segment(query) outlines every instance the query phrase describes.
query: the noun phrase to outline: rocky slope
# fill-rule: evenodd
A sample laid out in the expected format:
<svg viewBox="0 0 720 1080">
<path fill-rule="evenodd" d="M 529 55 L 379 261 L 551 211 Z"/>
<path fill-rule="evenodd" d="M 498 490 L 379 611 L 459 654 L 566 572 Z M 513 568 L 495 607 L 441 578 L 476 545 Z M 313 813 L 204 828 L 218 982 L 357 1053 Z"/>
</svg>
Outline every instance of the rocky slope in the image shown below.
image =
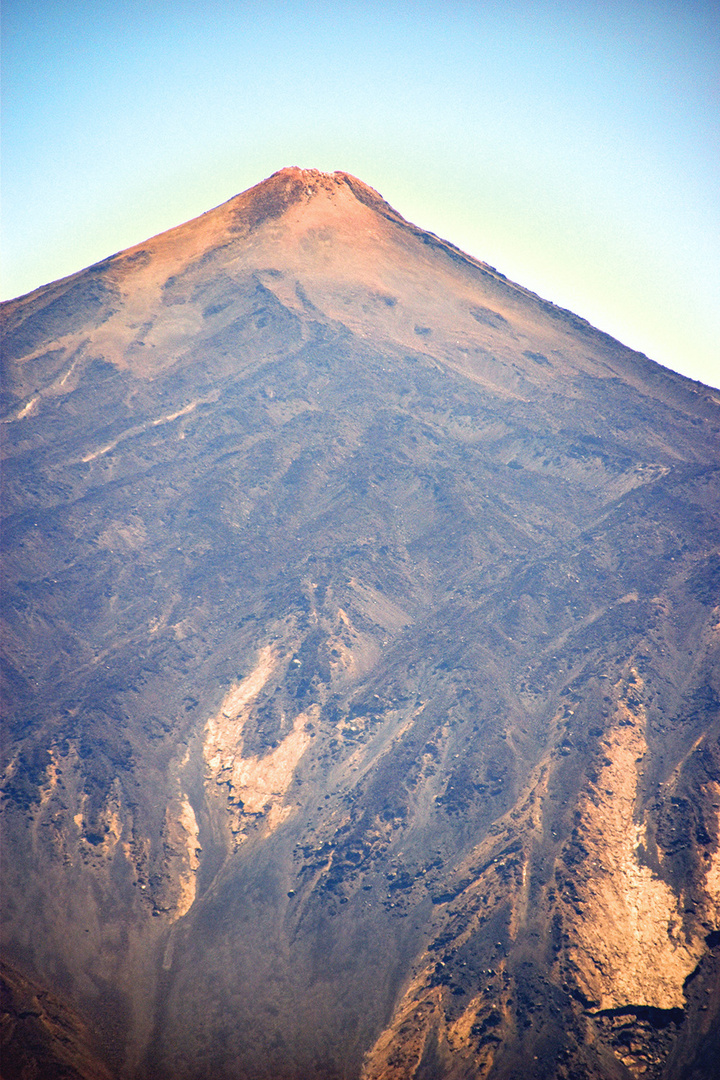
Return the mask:
<svg viewBox="0 0 720 1080">
<path fill-rule="evenodd" d="M 4 1031 L 20 1076 L 112 1076 L 122 1080 L 459 1080 L 463 1078 L 709 1078 L 720 1053 L 720 519 L 720 394 L 661 368 L 401 218 L 375 191 L 348 175 L 286 169 L 205 216 L 4 306 L 4 690 L 10 718 L 4 752 L 4 951 L 23 994 L 42 994 L 75 1033 L 61 1054 L 52 1024 L 37 1020 L 30 1036 L 10 1005 Z"/>
</svg>

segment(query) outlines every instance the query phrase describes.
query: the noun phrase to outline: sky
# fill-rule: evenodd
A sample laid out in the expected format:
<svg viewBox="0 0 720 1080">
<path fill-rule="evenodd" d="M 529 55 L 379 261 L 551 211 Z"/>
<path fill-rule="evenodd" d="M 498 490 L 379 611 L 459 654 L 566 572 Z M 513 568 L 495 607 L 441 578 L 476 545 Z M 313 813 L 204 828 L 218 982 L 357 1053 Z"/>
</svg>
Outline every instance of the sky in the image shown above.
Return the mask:
<svg viewBox="0 0 720 1080">
<path fill-rule="evenodd" d="M 378 190 L 400 213 L 669 368 L 720 387 L 720 4 L 715 0 L 441 0 L 418 2 L 252 0 L 3 0 L 2 298 L 23 294 L 202 213 L 287 165 L 351 172 Z"/>
</svg>

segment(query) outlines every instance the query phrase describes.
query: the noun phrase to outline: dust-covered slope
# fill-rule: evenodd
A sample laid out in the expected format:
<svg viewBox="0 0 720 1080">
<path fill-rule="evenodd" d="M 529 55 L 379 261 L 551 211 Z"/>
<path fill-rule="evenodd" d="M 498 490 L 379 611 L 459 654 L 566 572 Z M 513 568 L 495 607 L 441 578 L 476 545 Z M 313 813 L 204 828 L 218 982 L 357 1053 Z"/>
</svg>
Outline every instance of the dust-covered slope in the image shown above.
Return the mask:
<svg viewBox="0 0 720 1080">
<path fill-rule="evenodd" d="M 197 220 L 4 306 L 5 693 L 10 715 L 4 762 L 4 948 L 16 967 L 81 1013 L 112 1075 L 125 1078 L 259 1078 L 709 1077 L 717 1049 L 720 868 L 718 405 L 717 393 L 666 371 L 401 218 L 374 191 L 348 175 L 287 169 Z"/>
</svg>

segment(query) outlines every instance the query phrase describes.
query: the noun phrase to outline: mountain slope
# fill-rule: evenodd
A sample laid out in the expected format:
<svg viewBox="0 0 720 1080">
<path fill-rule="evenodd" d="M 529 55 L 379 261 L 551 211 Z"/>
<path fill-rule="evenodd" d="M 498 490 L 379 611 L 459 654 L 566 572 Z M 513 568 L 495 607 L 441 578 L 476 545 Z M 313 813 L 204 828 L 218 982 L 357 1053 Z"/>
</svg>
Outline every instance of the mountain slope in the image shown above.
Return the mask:
<svg viewBox="0 0 720 1080">
<path fill-rule="evenodd" d="M 16 967 L 81 1013 L 109 1070 L 119 1078 L 228 1078 L 709 1077 L 717 1051 L 720 908 L 718 394 L 668 372 L 403 219 L 374 191 L 348 175 L 286 169 L 206 215 L 4 307 L 5 685 L 11 718 L 5 755 L 5 951 Z"/>
</svg>

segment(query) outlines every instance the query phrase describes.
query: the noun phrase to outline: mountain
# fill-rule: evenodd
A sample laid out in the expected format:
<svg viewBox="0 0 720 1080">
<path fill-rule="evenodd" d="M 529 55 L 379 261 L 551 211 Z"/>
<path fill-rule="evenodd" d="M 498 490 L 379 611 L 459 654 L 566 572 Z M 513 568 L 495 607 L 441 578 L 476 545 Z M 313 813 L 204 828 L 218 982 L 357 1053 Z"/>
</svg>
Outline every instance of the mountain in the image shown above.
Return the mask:
<svg viewBox="0 0 720 1080">
<path fill-rule="evenodd" d="M 404 219 L 373 190 L 350 175 L 288 168 L 199 218 L 3 306 L 4 591 L 3 924 L 8 1075 L 159 1080 L 704 1080 L 720 1058 L 720 393 L 666 370 Z"/>
</svg>

